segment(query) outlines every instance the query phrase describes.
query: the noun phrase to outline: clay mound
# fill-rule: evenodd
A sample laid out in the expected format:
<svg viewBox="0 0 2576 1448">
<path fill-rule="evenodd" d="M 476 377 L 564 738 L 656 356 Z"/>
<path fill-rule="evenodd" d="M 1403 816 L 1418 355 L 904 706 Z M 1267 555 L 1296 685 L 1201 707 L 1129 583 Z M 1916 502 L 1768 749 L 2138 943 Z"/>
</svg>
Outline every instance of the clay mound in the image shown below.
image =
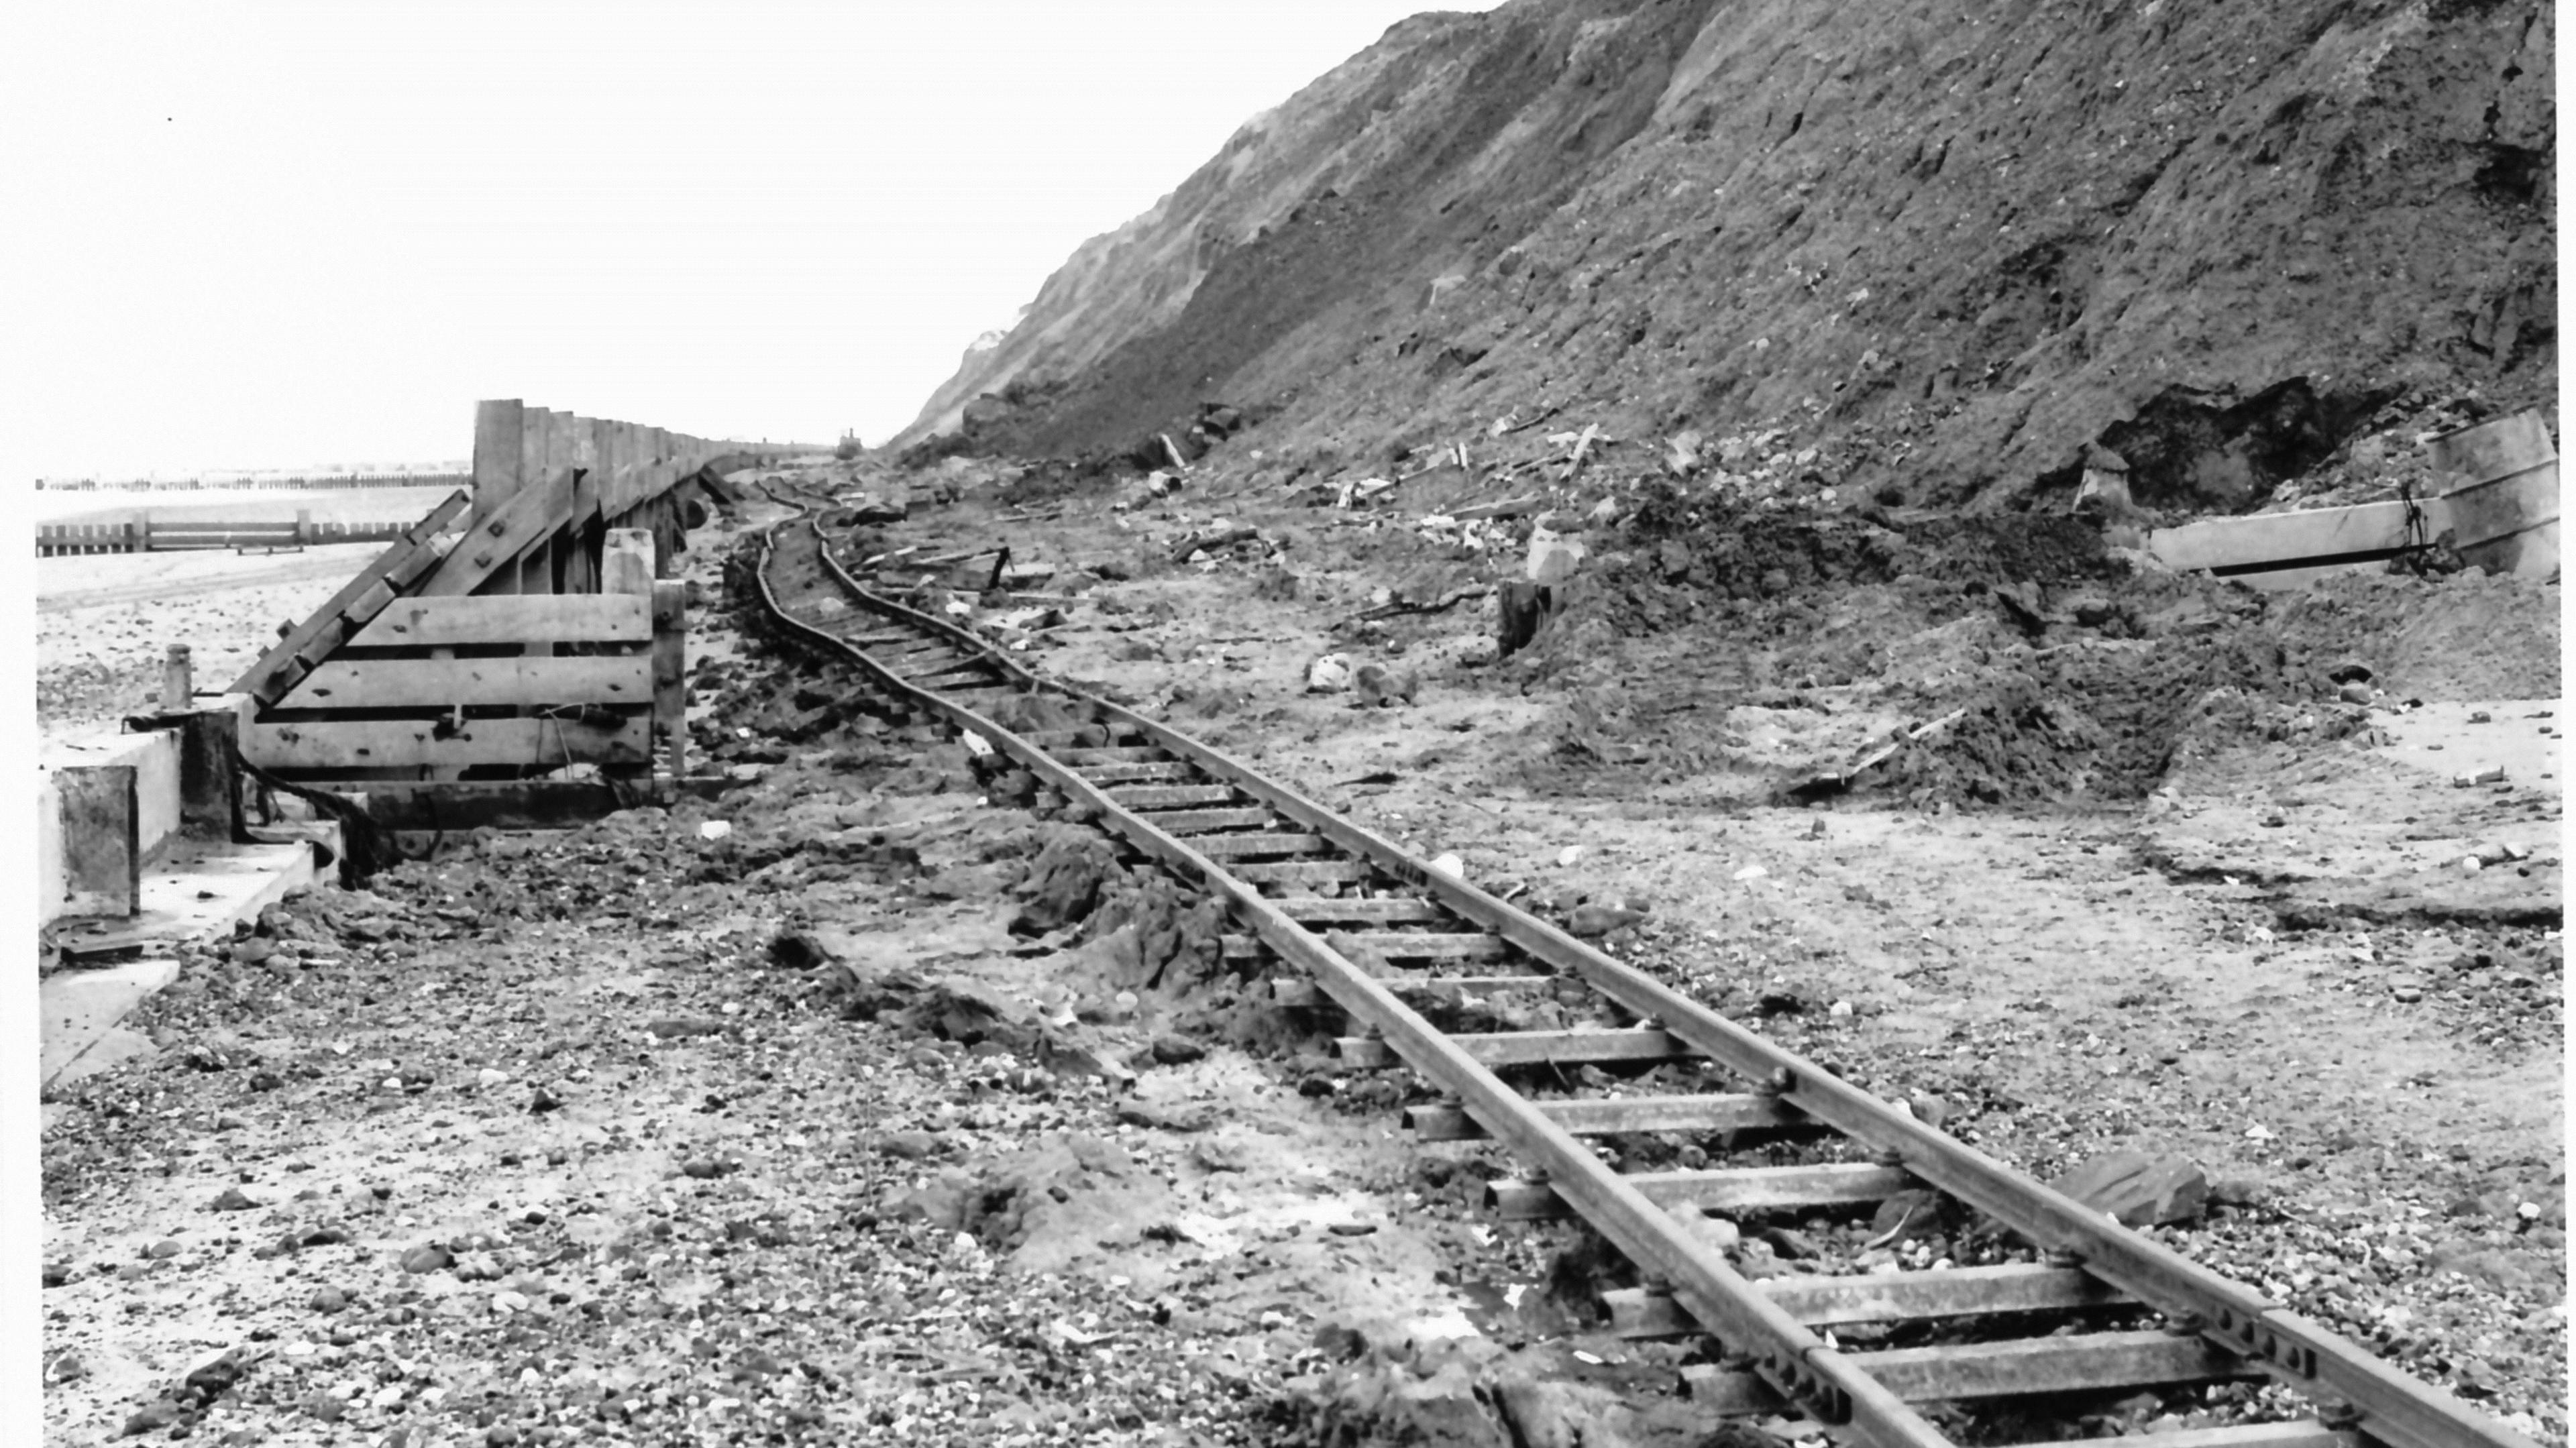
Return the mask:
<svg viewBox="0 0 2576 1448">
<path fill-rule="evenodd" d="M 2244 512 L 2317 465 L 2394 395 L 2477 395 L 2499 409 L 2548 404 L 2555 394 L 2554 63 L 2550 10 L 2539 4 L 2156 6 L 2085 15 L 1993 2 L 1948 9 L 1523 0 L 1486 14 L 1416 16 L 1245 129 L 1152 210 L 1076 252 L 999 344 L 974 351 L 901 442 L 962 423 L 973 448 L 1029 454 L 1125 455 L 1219 398 L 1240 408 L 1274 478 L 1360 476 L 1405 447 L 1486 442 L 1499 419 L 1598 425 L 1632 456 L 1683 430 L 1772 425 L 1825 485 L 1992 504 L 2075 486 L 2090 444 L 2122 453 L 2147 506 Z"/>
<path fill-rule="evenodd" d="M 2015 805 L 2137 799 L 2161 783 L 2185 742 L 2202 754 L 2232 739 L 2336 742 L 2367 730 L 2369 710 L 2339 700 L 2339 682 L 2361 670 L 2388 700 L 2553 698 L 2560 690 L 2557 588 L 2473 571 L 2430 580 L 2368 571 L 2335 576 L 2309 589 L 2271 594 L 2203 577 L 2129 573 L 2089 530 L 2063 519 L 2007 514 L 1892 530 L 1840 515 L 1723 515 L 1657 537 L 1651 517 L 1566 592 L 1565 608 L 1509 666 L 1558 705 L 1515 743 L 1499 773 L 1542 790 L 1615 791 L 1694 780 L 1744 802 L 1800 789 L 1933 719 L 1947 722 L 1884 759 L 1855 785 L 1866 795 L 1918 804 Z"/>
</svg>

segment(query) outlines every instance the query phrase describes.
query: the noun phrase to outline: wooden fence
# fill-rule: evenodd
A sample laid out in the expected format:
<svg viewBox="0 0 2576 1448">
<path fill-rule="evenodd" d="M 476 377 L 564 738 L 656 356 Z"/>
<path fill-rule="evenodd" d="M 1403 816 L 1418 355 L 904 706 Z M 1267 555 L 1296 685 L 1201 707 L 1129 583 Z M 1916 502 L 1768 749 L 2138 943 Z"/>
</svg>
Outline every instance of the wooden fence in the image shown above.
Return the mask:
<svg viewBox="0 0 2576 1448">
<path fill-rule="evenodd" d="M 530 781 L 579 765 L 615 781 L 676 780 L 685 774 L 684 586 L 671 580 L 690 523 L 731 500 L 721 474 L 796 448 L 747 446 L 530 407 L 512 399 L 478 405 L 472 497 L 452 495 L 264 655 L 232 688 L 244 697 L 239 741 L 246 760 L 285 779 L 366 795 L 371 813 L 400 827 L 421 819 L 470 828 L 476 783 Z"/>
<path fill-rule="evenodd" d="M 39 524 L 37 546 L 40 557 L 78 554 L 127 553 L 214 549 L 285 548 L 355 542 L 389 542 L 401 539 L 412 525 L 398 522 L 374 523 L 315 522 L 303 515 L 290 522 L 230 522 L 199 520 L 157 520 L 146 517 L 122 523 Z"/>
</svg>

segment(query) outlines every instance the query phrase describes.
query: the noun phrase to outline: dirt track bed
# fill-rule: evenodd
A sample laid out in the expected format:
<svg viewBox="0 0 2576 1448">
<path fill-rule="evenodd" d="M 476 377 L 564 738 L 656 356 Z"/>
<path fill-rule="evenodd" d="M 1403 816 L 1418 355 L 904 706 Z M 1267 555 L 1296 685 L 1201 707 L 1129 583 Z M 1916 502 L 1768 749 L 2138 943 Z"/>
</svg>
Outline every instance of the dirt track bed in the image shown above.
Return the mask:
<svg viewBox="0 0 2576 1448">
<path fill-rule="evenodd" d="M 260 1353 L 198 1433 L 291 1444 L 420 1424 L 493 1442 L 768 1434 L 817 1414 L 822 1430 L 966 1442 L 1125 1440 L 1200 1413 L 1217 1439 L 1442 1420 L 1472 1443 L 1618 1401 L 1647 1442 L 1686 1365 L 1668 1351 L 1602 1336 L 1589 1295 L 1607 1281 L 1563 1228 L 1491 1227 L 1469 1205 L 1496 1162 L 1480 1148 L 1409 1148 L 1393 1127 L 1402 1076 L 1334 1070 L 1301 1025 L 1224 971 L 1152 969 L 1205 924 L 1124 867 L 1102 866 L 1087 914 L 1063 903 L 1068 827 L 979 804 L 962 750 L 893 732 L 752 661 L 699 676 L 721 768 L 773 760 L 767 780 L 703 812 L 607 823 L 560 842 L 492 838 L 356 896 L 318 896 L 227 961 L 195 960 L 153 1017 L 165 1053 L 76 1087 L 47 1134 L 49 1440 L 96 1442 L 217 1351 Z M 2043 1173 L 2116 1144 L 2170 1147 L 2205 1167 L 2216 1206 L 2178 1244 L 2436 1380 L 2563 1441 L 2564 1249 L 2557 783 L 2516 767 L 2508 791 L 2454 789 L 2405 718 L 2379 709 L 2342 734 L 2299 663 L 2181 719 L 2153 791 L 1983 807 L 1930 750 L 1828 807 L 1778 808 L 1777 789 L 2090 629 L 2027 640 L 1995 601 L 1895 580 L 1645 636 L 1592 629 L 1581 606 L 1527 662 L 1478 663 L 1478 604 L 1355 623 L 1396 591 L 1473 571 L 1399 528 L 1221 504 L 1009 523 L 973 495 L 889 531 L 930 548 L 1012 540 L 1017 558 L 1092 570 L 1027 654 L 1156 710 L 1380 830 L 1556 908 L 1637 897 L 1652 913 L 1613 946 L 1877 1089 L 1941 1096 L 1963 1136 Z M 2355 623 L 2299 633 L 2325 604 L 2252 621 L 2318 660 L 2383 639 L 2424 639 L 2373 658 L 2394 702 L 2479 684 L 2493 730 L 2554 706 L 2555 591 L 2470 590 L 2534 688 L 2462 672 L 2442 587 L 2385 582 L 2328 595 Z M 1372 709 L 1302 689 L 1307 661 L 1328 649 L 1420 671 L 1412 704 Z M 1810 683 L 1792 609 L 1846 613 L 1875 663 Z M 1222 515 L 1287 541 L 1282 561 L 1171 562 L 1176 542 Z M 2065 1430 L 2235 1410 L 2228 1403 L 2092 1405 Z M 2531 858 L 2471 876 L 2457 857 L 2501 839 Z M 1376 1367 L 1392 1357 L 1420 1388 L 1391 1407 Z M 407 1273 L 403 1255 L 436 1241 L 457 1260 Z"/>
</svg>

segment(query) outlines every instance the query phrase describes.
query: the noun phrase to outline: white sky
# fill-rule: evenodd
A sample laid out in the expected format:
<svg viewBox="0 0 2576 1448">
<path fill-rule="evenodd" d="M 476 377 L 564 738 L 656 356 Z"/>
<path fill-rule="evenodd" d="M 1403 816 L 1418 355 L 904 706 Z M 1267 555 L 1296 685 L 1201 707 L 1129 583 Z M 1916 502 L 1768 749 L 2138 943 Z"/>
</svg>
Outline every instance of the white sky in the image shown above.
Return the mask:
<svg viewBox="0 0 2576 1448">
<path fill-rule="evenodd" d="M 463 458 L 475 401 L 493 396 L 708 435 L 829 442 L 850 426 L 873 444 L 908 422 L 978 333 L 1005 325 L 1081 239 L 1113 228 L 1177 185 L 1243 122 L 1373 41 L 1417 0 L 1304 0 L 1270 5 L 990 0 L 959 4 L 75 4 L 14 7 L 0 87 L 14 168 L 8 334 L 21 369 L 0 454 L 6 479 Z"/>
</svg>

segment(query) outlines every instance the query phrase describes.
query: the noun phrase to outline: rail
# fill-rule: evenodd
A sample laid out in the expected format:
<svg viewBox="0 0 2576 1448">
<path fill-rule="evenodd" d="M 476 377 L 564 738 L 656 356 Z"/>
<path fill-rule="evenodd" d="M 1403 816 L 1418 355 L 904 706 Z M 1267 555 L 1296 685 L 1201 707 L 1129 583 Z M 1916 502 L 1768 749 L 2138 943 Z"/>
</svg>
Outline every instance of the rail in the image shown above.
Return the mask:
<svg viewBox="0 0 2576 1448">
<path fill-rule="evenodd" d="M 1491 1183 L 1487 1201 L 1509 1218 L 1577 1214 L 1637 1264 L 1647 1288 L 1623 1304 L 1641 1331 L 1709 1332 L 1737 1366 L 1693 1388 L 1716 1411 L 1776 1411 L 1789 1404 L 1884 1448 L 1932 1448 L 1952 1442 L 1914 1404 L 2268 1377 L 2307 1398 L 2316 1416 L 2171 1438 L 2245 1448 L 2525 1446 L 2530 1441 L 2348 1341 L 1891 1106 L 1628 965 L 1412 855 L 1208 745 L 1123 707 L 1029 672 L 975 633 L 868 590 L 844 568 L 812 515 L 768 530 L 755 570 L 761 607 L 791 639 L 852 660 L 885 690 L 989 745 L 1135 846 L 1224 900 L 1247 934 L 1227 939 L 1229 959 L 1269 953 L 1305 975 L 1274 984 L 1282 1003 L 1337 1006 L 1357 1028 L 1337 1045 L 1352 1066 L 1406 1065 L 1448 1097 L 1406 1113 L 1420 1138 L 1493 1137 L 1531 1169 L 1526 1179 Z M 1752 1283 L 1694 1229 L 1703 1213 L 1863 1205 L 1918 1186 L 1944 1192 L 2012 1232 L 2031 1258 L 1988 1267 Z M 1583 1140 L 1624 1131 L 1717 1130 L 1750 1126 L 1818 1130 L 1845 1143 L 1838 1158 L 1802 1165 L 1620 1173 Z M 1829 1344 L 1813 1329 L 1846 1322 L 1910 1322 L 2037 1311 L 2075 1322 L 2109 1307 L 2153 1325 L 1855 1352 Z M 1571 980 L 1614 1007 L 1625 1028 L 1535 1032 L 1447 1032 L 1424 1013 L 1460 996 L 1553 988 Z M 1735 1088 L 1672 1096 L 1533 1099 L 1502 1074 L 1525 1064 L 1691 1062 Z"/>
</svg>

